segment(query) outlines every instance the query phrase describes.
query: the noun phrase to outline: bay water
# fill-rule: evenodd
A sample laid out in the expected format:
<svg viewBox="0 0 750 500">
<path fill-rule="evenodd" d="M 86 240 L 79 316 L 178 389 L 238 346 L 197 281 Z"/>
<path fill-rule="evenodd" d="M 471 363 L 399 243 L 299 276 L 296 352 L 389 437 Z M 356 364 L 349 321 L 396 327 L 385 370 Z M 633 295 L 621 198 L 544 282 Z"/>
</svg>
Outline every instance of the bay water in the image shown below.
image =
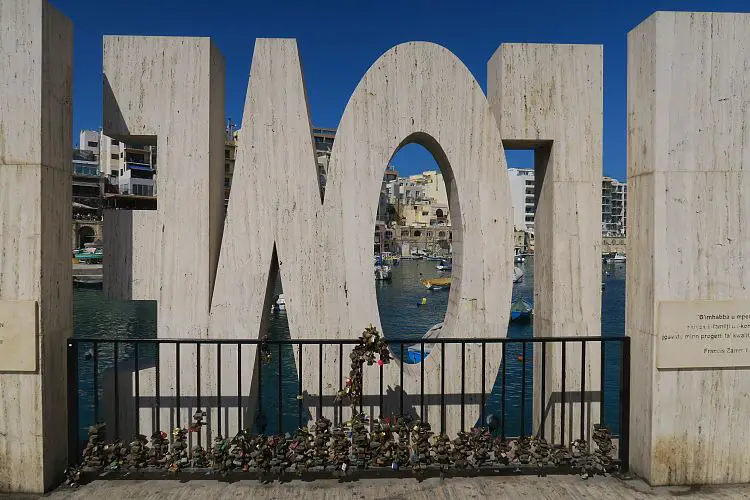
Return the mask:
<svg viewBox="0 0 750 500">
<path fill-rule="evenodd" d="M 402 260 L 400 265 L 394 267 L 391 281 L 375 281 L 376 291 L 383 333 L 388 338 L 419 338 L 434 325 L 443 321 L 448 302 L 449 290 L 428 291 L 422 284 L 421 279 L 449 275 L 437 271 L 434 260 Z M 81 338 L 156 338 L 157 303 L 151 301 L 111 301 L 105 299 L 101 290 L 78 288 L 74 290 L 74 336 Z M 510 343 L 507 347 L 505 362 L 505 405 L 502 400 L 502 366 L 494 387 L 486 399 L 485 414 L 504 424 L 506 435 L 519 435 L 522 426 L 526 434 L 532 433 L 533 345 L 527 344 L 525 355 L 520 344 Z M 278 408 L 278 382 L 282 384 L 283 431 L 292 431 L 299 423 L 297 392 L 297 369 L 291 349 L 283 348 L 280 378 L 278 363 L 261 364 L 263 385 L 261 407 L 268 421 L 265 431 L 271 433 L 278 432 L 275 416 Z M 112 366 L 114 356 L 111 345 L 103 344 L 97 352 L 97 394 L 94 394 L 94 368 L 90 353 L 84 344 L 79 348 L 79 423 L 82 434 L 96 419 L 94 412 L 95 397 L 101 403 L 103 395 L 102 382 L 104 371 Z M 610 265 L 603 266 L 604 288 L 602 292 L 602 336 L 622 336 L 624 332 L 625 298 L 625 265 Z M 616 434 L 619 428 L 620 344 L 606 346 L 604 365 L 604 423 Z M 533 256 L 524 263 L 516 264 L 526 272 L 522 281 L 513 285 L 513 299 L 524 297 L 533 300 L 534 275 Z M 270 315 L 268 335 L 272 338 L 289 338 L 289 329 L 285 311 Z M 534 326 L 530 323 L 510 323 L 507 334 L 509 338 L 532 338 Z M 122 344 L 118 351 L 118 362 L 126 362 L 133 357 L 133 344 Z M 152 346 L 142 346 L 139 351 L 139 359 L 144 367 L 153 356 Z M 520 418 L 521 394 L 525 401 L 524 422 Z M 277 283 L 277 293 L 283 292 L 282 283 Z M 598 344 L 590 343 L 588 349 L 598 349 Z M 525 369 L 525 389 L 521 386 Z M 496 307 L 510 307 L 506 303 Z"/>
</svg>

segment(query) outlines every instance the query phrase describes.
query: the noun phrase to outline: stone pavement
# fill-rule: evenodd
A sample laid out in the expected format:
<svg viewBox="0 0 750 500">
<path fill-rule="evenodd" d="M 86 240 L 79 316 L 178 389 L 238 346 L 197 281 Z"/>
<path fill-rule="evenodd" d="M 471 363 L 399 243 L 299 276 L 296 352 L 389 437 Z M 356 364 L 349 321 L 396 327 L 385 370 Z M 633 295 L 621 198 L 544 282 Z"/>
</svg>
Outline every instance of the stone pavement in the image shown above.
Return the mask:
<svg viewBox="0 0 750 500">
<path fill-rule="evenodd" d="M 221 482 L 213 480 L 194 480 L 183 482 L 176 480 L 98 480 L 73 490 L 59 489 L 45 496 L 54 500 L 71 499 L 177 499 L 184 500 L 210 498 L 215 499 L 249 498 L 266 499 L 358 499 L 418 500 L 469 499 L 513 499 L 526 498 L 535 500 L 560 499 L 641 499 L 682 497 L 690 499 L 750 499 L 750 485 L 651 488 L 638 479 L 624 481 L 611 477 L 599 477 L 583 480 L 576 476 L 548 476 L 547 477 L 519 476 L 427 479 L 420 483 L 414 479 L 366 479 L 342 483 L 335 480 L 299 481 L 264 484 L 254 481 Z M 38 497 L 15 495 L 13 499 L 34 498 Z"/>
</svg>

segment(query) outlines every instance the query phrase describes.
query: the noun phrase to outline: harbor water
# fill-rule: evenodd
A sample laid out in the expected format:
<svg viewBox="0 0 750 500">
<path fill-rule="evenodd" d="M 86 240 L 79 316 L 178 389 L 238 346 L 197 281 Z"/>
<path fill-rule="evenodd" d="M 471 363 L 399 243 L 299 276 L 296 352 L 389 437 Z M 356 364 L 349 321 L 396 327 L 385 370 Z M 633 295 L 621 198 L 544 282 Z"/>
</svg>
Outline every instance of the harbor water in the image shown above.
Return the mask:
<svg viewBox="0 0 750 500">
<path fill-rule="evenodd" d="M 450 275 L 437 271 L 435 261 L 421 260 L 403 260 L 400 265 L 394 267 L 391 281 L 375 281 L 376 291 L 383 332 L 387 338 L 419 338 L 434 325 L 443 321 L 450 293 L 448 289 L 429 291 L 421 284 L 422 279 Z M 155 301 L 107 301 L 101 290 L 78 288 L 74 292 L 75 336 L 81 338 L 155 338 L 157 310 Z M 528 343 L 524 357 L 521 344 L 508 344 L 505 362 L 505 405 L 502 400 L 502 366 L 499 371 L 493 391 L 486 398 L 485 414 L 504 424 L 505 435 L 518 435 L 522 427 L 526 434 L 532 433 L 533 384 L 532 345 Z M 94 397 L 101 402 L 104 372 L 113 365 L 114 354 L 110 345 L 104 343 L 97 352 L 97 382 L 95 386 L 91 352 L 82 345 L 79 351 L 79 422 L 83 437 L 88 427 L 101 415 L 94 415 Z M 622 336 L 624 332 L 625 298 L 625 265 L 604 264 L 603 269 L 604 288 L 602 292 L 602 336 Z M 612 344 L 606 347 L 604 366 L 604 423 L 616 434 L 619 428 L 620 346 Z M 297 412 L 297 370 L 291 350 L 286 348 L 281 351 L 283 431 L 293 431 L 301 420 Z M 263 385 L 261 408 L 267 418 L 266 433 L 278 432 L 275 415 L 278 407 L 278 363 L 261 364 Z M 522 281 L 513 285 L 513 299 L 521 297 L 533 299 L 534 276 L 533 257 L 518 265 L 525 273 Z M 285 311 L 271 314 L 269 332 L 271 338 L 290 338 Z M 534 325 L 527 323 L 510 323 L 507 334 L 509 338 L 532 338 Z M 124 363 L 133 358 L 133 344 L 122 344 L 117 353 L 118 363 Z M 153 353 L 151 346 L 142 346 L 139 351 L 140 366 L 146 366 Z M 521 394 L 525 394 L 524 423 L 520 421 Z M 525 391 L 521 386 L 525 369 Z M 278 356 L 275 346 L 271 356 Z M 277 284 L 277 291 L 282 292 L 281 284 Z M 598 348 L 597 344 L 590 344 L 590 348 Z"/>
</svg>

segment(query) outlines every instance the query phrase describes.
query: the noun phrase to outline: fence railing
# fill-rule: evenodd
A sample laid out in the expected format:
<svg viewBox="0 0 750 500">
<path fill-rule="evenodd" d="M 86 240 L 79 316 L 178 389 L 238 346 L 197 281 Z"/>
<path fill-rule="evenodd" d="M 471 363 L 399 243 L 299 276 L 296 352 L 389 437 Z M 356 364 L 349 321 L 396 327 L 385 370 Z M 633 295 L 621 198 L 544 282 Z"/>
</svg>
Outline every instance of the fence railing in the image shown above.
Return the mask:
<svg viewBox="0 0 750 500">
<path fill-rule="evenodd" d="M 347 400 L 323 394 L 323 371 L 338 371 L 338 387 L 333 390 L 340 396 L 348 384 L 349 351 L 360 341 L 304 339 L 264 340 L 75 338 L 68 340 L 69 416 L 70 463 L 78 463 L 85 444 L 87 427 L 105 420 L 110 439 L 128 439 L 126 432 L 148 435 L 161 429 L 160 411 L 171 411 L 179 417 L 182 412 L 211 407 L 219 416 L 209 421 L 207 432 L 228 434 L 231 429 L 245 429 L 258 434 L 283 434 L 312 423 L 311 411 L 320 416 L 333 406 L 333 417 L 343 424 Z M 484 339 L 477 338 L 385 339 L 397 366 L 397 385 L 384 384 L 384 366 L 364 367 L 363 375 L 376 389 L 359 400 L 360 407 L 391 408 L 391 414 L 427 420 L 427 407 L 438 408 L 439 418 L 432 416 L 433 426 L 444 432 L 449 407 L 460 407 L 460 425 L 463 432 L 467 405 L 478 405 L 476 427 L 488 427 L 493 434 L 503 439 L 529 436 L 544 437 L 553 445 L 569 446 L 575 439 L 590 439 L 594 424 L 604 424 L 616 440 L 621 468 L 626 470 L 629 462 L 630 348 L 629 337 L 539 337 Z M 499 348 L 501 359 L 493 385 L 488 385 L 485 352 Z M 464 389 L 468 371 L 476 369 L 477 359 L 481 371 L 480 394 L 467 394 Z M 316 373 L 319 389 L 316 395 L 304 394 L 303 373 Z M 446 350 L 451 345 L 459 355 L 460 368 L 446 374 Z M 405 389 L 405 370 L 419 379 L 419 391 L 409 395 Z M 425 373 L 426 358 L 439 350 L 439 370 Z M 430 377 L 439 377 L 440 394 L 425 393 Z M 460 391 L 446 392 L 446 376 L 453 379 L 460 378 Z M 149 369 L 152 374 L 146 391 L 141 373 Z M 467 366 L 467 346 L 479 355 Z M 170 387 L 165 391 L 164 370 L 170 370 Z M 337 353 L 334 368 L 324 351 Z M 254 353 L 251 370 L 245 357 L 250 350 Z M 143 410 L 154 412 L 156 418 L 143 419 Z M 229 390 L 225 389 L 227 376 L 236 381 Z M 211 380 L 206 380 L 207 363 L 211 363 Z M 172 427 L 186 424 L 171 418 Z"/>
</svg>

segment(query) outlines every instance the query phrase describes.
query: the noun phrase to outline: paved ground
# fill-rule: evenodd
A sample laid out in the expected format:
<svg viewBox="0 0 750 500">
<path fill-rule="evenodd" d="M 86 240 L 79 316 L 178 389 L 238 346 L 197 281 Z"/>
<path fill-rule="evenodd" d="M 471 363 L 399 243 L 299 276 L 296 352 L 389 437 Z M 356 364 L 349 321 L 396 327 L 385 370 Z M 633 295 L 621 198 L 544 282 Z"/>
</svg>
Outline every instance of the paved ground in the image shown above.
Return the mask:
<svg viewBox="0 0 750 500">
<path fill-rule="evenodd" d="M 639 480 L 622 481 L 612 477 L 599 477 L 583 480 L 576 476 L 553 476 L 541 478 L 533 476 L 450 478 L 443 480 L 431 478 L 420 483 L 413 479 L 367 479 L 343 483 L 332 480 L 261 484 L 255 481 L 242 481 L 227 483 L 210 480 L 197 480 L 182 482 L 175 480 L 125 480 L 95 481 L 74 490 L 60 489 L 46 496 L 52 499 L 135 499 L 139 500 L 162 499 L 222 499 L 242 498 L 265 499 L 358 499 L 416 500 L 471 499 L 530 499 L 534 500 L 561 499 L 641 499 L 682 497 L 690 499 L 750 499 L 750 485 L 710 487 L 675 487 L 651 488 Z M 37 497 L 14 496 L 14 499 Z"/>
</svg>

